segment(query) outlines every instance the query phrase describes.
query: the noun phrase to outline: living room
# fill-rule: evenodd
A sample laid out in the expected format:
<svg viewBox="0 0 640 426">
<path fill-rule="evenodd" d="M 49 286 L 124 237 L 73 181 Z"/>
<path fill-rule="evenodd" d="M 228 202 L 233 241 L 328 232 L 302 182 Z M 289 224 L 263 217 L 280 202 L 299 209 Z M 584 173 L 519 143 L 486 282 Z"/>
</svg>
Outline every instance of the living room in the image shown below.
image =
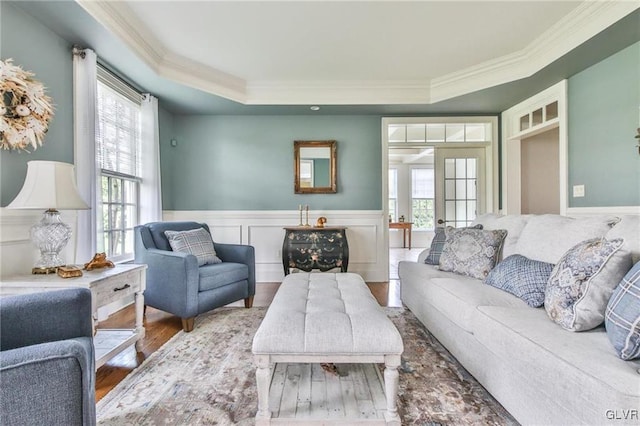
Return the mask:
<svg viewBox="0 0 640 426">
<path fill-rule="evenodd" d="M 328 226 L 347 226 L 350 253 L 349 272 L 359 273 L 368 284 L 389 282 L 388 171 L 389 130 L 383 124 L 447 117 L 487 117 L 495 122 L 486 184 L 489 192 L 483 213 L 521 214 L 520 169 L 513 170 L 520 157 L 509 144 L 518 138 L 513 122 L 538 108 L 539 95 L 554 87 L 563 109 L 557 124 L 560 140 L 558 213 L 573 217 L 638 215 L 640 203 L 640 169 L 636 133 L 640 92 L 638 78 L 640 39 L 638 6 L 628 2 L 603 2 L 600 12 L 583 19 L 580 34 L 546 55 L 532 55 L 523 60 L 531 65 L 523 72 L 506 67 L 512 76 L 469 87 L 461 80 L 448 97 L 425 103 L 407 100 L 402 104 L 351 98 L 346 103 L 326 98 L 302 101 L 244 104 L 233 99 L 231 92 L 213 94 L 198 89 L 195 76 L 190 86 L 159 75 L 140 58 L 140 53 L 112 31 L 114 23 L 99 23 L 88 11 L 93 6 L 72 2 L 0 2 L 1 36 L 1 58 L 33 72 L 53 100 L 55 111 L 42 145 L 27 152 L 0 150 L 1 177 L 0 264 L 2 278 L 29 272 L 38 254 L 29 239 L 29 228 L 41 218 L 41 211 L 6 209 L 24 185 L 28 161 L 43 160 L 76 163 L 75 131 L 73 45 L 94 49 L 97 57 L 141 91 L 154 93 L 150 87 L 182 85 L 181 100 L 158 95 L 158 131 L 161 183 L 162 221 L 195 221 L 207 223 L 216 242 L 255 246 L 256 287 L 282 281 L 282 228 L 302 223 L 299 207 L 309 205 L 309 222 L 326 216 Z M 295 194 L 293 186 L 293 141 L 337 140 L 337 193 L 324 194 Z M 62 253 L 70 263 L 87 263 L 98 248 L 84 251 L 73 240 Z M 66 211 L 62 214 L 77 236 L 76 212 Z M 589 5 L 575 1 L 564 14 L 582 6 L 586 12 Z M 555 43 L 570 31 L 556 33 Z M 309 110 L 311 105 L 320 105 L 320 111 Z M 552 25 L 538 30 L 538 37 Z M 127 62 L 135 64 L 127 74 Z M 352 94 L 345 89 L 344 99 Z"/>
</svg>

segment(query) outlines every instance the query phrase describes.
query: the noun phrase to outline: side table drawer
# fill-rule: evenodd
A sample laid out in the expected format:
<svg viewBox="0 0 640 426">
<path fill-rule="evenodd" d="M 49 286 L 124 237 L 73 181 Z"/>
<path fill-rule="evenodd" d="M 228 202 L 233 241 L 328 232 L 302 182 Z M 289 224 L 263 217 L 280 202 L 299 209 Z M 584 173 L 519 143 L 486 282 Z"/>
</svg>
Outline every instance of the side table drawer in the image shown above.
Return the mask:
<svg viewBox="0 0 640 426">
<path fill-rule="evenodd" d="M 103 306 L 115 301 L 120 300 L 141 290 L 142 279 L 140 273 L 134 270 L 133 272 L 122 274 L 105 279 L 95 284 L 94 286 L 96 306 L 99 307 Z"/>
</svg>

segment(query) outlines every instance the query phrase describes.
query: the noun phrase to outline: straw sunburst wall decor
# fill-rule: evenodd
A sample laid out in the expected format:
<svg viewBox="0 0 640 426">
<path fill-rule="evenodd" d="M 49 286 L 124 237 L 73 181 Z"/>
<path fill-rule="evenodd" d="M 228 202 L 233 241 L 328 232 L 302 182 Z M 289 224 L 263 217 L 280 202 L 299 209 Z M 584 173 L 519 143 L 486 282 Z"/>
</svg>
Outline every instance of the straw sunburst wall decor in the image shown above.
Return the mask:
<svg viewBox="0 0 640 426">
<path fill-rule="evenodd" d="M 42 83 L 34 79 L 34 73 L 24 70 L 19 66 L 13 65 L 13 59 L 0 60 L 0 105 L 0 148 L 7 150 L 11 149 L 29 151 L 29 149 L 36 149 L 43 144 L 45 134 L 53 115 L 52 99 L 45 94 L 45 88 Z"/>
</svg>

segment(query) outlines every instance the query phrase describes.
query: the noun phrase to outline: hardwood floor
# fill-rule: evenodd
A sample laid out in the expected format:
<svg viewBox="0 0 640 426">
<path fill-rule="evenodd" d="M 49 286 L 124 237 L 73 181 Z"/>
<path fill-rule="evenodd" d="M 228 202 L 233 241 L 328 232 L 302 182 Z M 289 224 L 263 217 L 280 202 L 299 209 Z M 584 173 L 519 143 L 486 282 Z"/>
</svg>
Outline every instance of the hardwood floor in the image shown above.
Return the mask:
<svg viewBox="0 0 640 426">
<path fill-rule="evenodd" d="M 148 357 L 182 329 L 180 318 L 148 306 L 144 322 L 146 333 L 141 345 L 141 352 L 136 353 L 135 349 L 131 347 L 119 354 L 97 370 L 96 375 L 96 401 L 100 400 L 132 371 Z M 389 282 L 366 283 L 381 306 L 401 307 L 399 283 L 396 279 Z M 106 320 L 99 323 L 99 328 L 122 328 L 131 327 L 135 320 L 134 306 L 131 305 L 112 315 Z M 254 306 L 269 306 L 278 288 L 281 283 L 257 283 L 254 301 Z M 243 301 L 239 301 L 229 306 L 243 306 Z"/>
</svg>

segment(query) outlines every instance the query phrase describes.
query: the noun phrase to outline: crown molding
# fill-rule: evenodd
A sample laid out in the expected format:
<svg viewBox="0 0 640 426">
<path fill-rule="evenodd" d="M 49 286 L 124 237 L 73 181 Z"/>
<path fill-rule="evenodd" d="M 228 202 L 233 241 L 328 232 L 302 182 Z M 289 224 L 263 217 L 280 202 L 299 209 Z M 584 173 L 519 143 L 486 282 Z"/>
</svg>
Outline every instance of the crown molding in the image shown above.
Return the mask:
<svg viewBox="0 0 640 426">
<path fill-rule="evenodd" d="M 132 12 L 123 2 L 117 2 L 101 0 L 75 0 L 79 5 L 94 18 L 123 41 L 128 46 L 149 66 L 157 72 L 159 64 L 167 52 L 164 46 Z"/>
<path fill-rule="evenodd" d="M 204 65 L 183 56 L 172 53 L 167 53 L 158 65 L 157 71 L 161 76 L 197 89 L 217 95 L 243 104 L 247 104 L 246 85 L 245 80 Z"/>
<path fill-rule="evenodd" d="M 585 1 L 523 49 L 428 81 L 337 81 L 315 82 L 285 81 L 247 81 L 184 57 L 167 49 L 136 16 L 125 3 L 102 0 L 75 0 L 95 19 L 120 38 L 148 65 L 161 76 L 200 90 L 248 105 L 344 104 L 430 104 L 531 76 L 533 74 L 640 7 L 638 2 L 617 0 Z"/>
<path fill-rule="evenodd" d="M 168 50 L 138 18 L 124 2 L 120 2 L 100 0 L 76 0 L 76 2 L 100 23 L 117 36 L 128 46 L 150 67 L 159 75 L 175 81 L 237 102 L 246 103 L 245 81 L 239 78 L 204 65 Z"/>
<path fill-rule="evenodd" d="M 585 1 L 575 9 L 542 34 L 522 50 L 434 79 L 431 86 L 432 94 L 431 102 L 436 102 L 528 77 L 532 75 L 616 22 L 639 8 L 640 3 L 631 1 L 606 0 L 602 1 Z"/>
</svg>

